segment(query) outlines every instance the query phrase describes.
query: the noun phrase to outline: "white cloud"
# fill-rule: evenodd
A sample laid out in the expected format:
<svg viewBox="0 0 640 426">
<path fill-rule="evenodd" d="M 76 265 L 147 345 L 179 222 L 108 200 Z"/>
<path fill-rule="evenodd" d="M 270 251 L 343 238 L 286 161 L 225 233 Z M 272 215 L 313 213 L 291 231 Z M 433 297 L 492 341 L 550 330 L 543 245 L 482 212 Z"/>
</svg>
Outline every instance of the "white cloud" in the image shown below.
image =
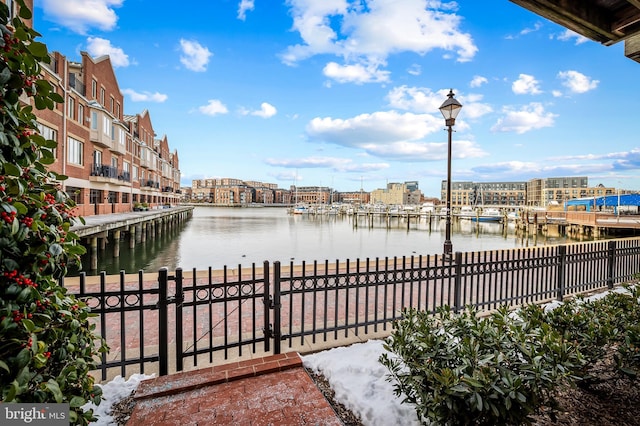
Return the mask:
<svg viewBox="0 0 640 426">
<path fill-rule="evenodd" d="M 166 101 L 168 97 L 166 94 L 161 94 L 157 92 L 153 93 L 144 91 L 146 92 L 139 93 L 132 89 L 123 89 L 122 92 L 124 95 L 128 95 L 133 102 L 152 102 L 161 103 Z"/>
<path fill-rule="evenodd" d="M 565 30 L 565 31 L 557 36 L 557 39 L 563 41 L 568 41 L 575 40 L 575 45 L 579 45 L 589 41 L 589 39 L 568 29 Z"/>
<path fill-rule="evenodd" d="M 542 29 L 542 25 L 540 22 L 536 22 L 533 27 L 534 28 L 526 28 L 520 31 L 521 36 L 522 35 L 525 35 L 530 33 L 538 31 L 541 27 Z"/>
<path fill-rule="evenodd" d="M 475 75 L 469 85 L 473 88 L 479 87 L 484 84 L 488 83 L 488 81 L 486 77 Z"/>
<path fill-rule="evenodd" d="M 123 49 L 111 45 L 111 41 L 96 37 L 89 37 L 87 40 L 87 51 L 92 57 L 96 58 L 105 55 L 109 55 L 112 65 L 115 67 L 125 67 L 130 65 L 128 55 L 124 53 Z"/>
<path fill-rule="evenodd" d="M 217 100 L 209 100 L 207 105 L 201 106 L 197 109 L 202 113 L 206 115 L 214 116 L 220 114 L 224 114 L 228 113 L 228 109 L 221 101 Z"/>
<path fill-rule="evenodd" d="M 533 95 L 542 93 L 539 87 L 539 81 L 533 76 L 525 74 L 520 74 L 518 80 L 514 81 L 512 85 L 512 89 L 515 94 L 529 94 Z"/>
<path fill-rule="evenodd" d="M 192 41 L 181 39 L 180 42 L 180 46 L 182 54 L 180 57 L 180 62 L 188 69 L 197 72 L 201 72 L 205 71 L 210 57 L 212 54 L 208 49 L 200 44 L 196 41 Z"/>
<path fill-rule="evenodd" d="M 594 80 L 587 76 L 577 71 L 570 70 L 558 73 L 558 78 L 562 80 L 562 85 L 568 88 L 570 92 L 575 93 L 583 93 L 587 92 L 596 88 L 599 83 L 599 80 Z"/>
<path fill-rule="evenodd" d="M 237 18 L 244 21 L 246 18 L 246 12 L 249 11 L 253 11 L 254 9 L 254 0 L 241 0 L 238 7 L 238 13 Z"/>
<path fill-rule="evenodd" d="M 261 105 L 261 109 L 255 111 L 243 110 L 239 111 L 244 115 L 252 115 L 264 118 L 268 118 L 272 117 L 277 114 L 277 109 L 272 105 L 268 103 L 264 102 Z"/>
<path fill-rule="evenodd" d="M 312 119 L 307 126 L 307 133 L 312 139 L 352 147 L 360 147 L 366 144 L 386 143 L 405 140 L 417 140 L 442 128 L 442 120 L 428 114 L 399 113 L 394 111 L 387 112 L 377 112 L 370 114 L 363 114 L 347 119 L 334 119 L 329 117 Z"/>
<path fill-rule="evenodd" d="M 302 40 L 300 44 L 289 46 L 281 56 L 284 63 L 291 65 L 318 54 L 330 54 L 344 58 L 347 64 L 361 64 L 364 69 L 370 69 L 370 64 L 386 64 L 386 60 L 389 55 L 404 52 L 414 52 L 422 56 L 436 49 L 453 53 L 459 62 L 470 61 L 478 50 L 470 34 L 461 31 L 461 17 L 455 13 L 454 2 L 444 3 L 437 1 L 415 0 L 357 2 L 350 3 L 344 0 L 288 0 L 293 20 L 293 30 L 298 32 Z"/>
<path fill-rule="evenodd" d="M 420 65 L 416 64 L 412 64 L 410 68 L 406 71 L 410 74 L 416 76 L 418 76 L 422 74 L 422 69 Z"/>
<path fill-rule="evenodd" d="M 330 62 L 324 67 L 323 72 L 324 75 L 335 80 L 340 83 L 354 83 L 358 84 L 374 82 L 385 82 L 389 81 L 389 72 L 379 70 L 377 64 L 368 64 L 340 65 L 335 62 Z"/>
<path fill-rule="evenodd" d="M 113 8 L 122 6 L 123 0 L 42 0 L 41 5 L 43 9 L 45 17 L 50 20 L 66 27 L 79 34 L 86 34 L 87 30 L 94 27 L 104 31 L 109 31 L 114 29 L 118 18 Z"/>
<path fill-rule="evenodd" d="M 514 132 L 518 134 L 522 134 L 535 129 L 553 126 L 556 115 L 545 111 L 543 105 L 539 103 L 532 102 L 518 110 L 508 107 L 503 108 L 504 117 L 499 119 L 497 123 L 492 127 L 491 131 L 508 132 Z"/>
<path fill-rule="evenodd" d="M 264 162 L 272 166 L 291 168 L 328 168 L 337 172 L 359 172 L 357 173 L 376 171 L 387 169 L 391 166 L 386 163 L 354 163 L 352 159 L 347 158 L 327 157 L 309 157 L 294 159 L 268 159 Z"/>
<path fill-rule="evenodd" d="M 390 106 L 394 108 L 416 112 L 422 112 L 435 114 L 439 117 L 439 108 L 446 99 L 449 89 L 443 89 L 437 92 L 433 92 L 429 89 L 404 86 L 400 86 L 392 89 L 387 96 Z M 473 119 L 478 118 L 493 111 L 490 105 L 480 102 L 483 98 L 483 95 L 473 94 L 456 96 L 463 106 L 461 116 Z"/>
<path fill-rule="evenodd" d="M 430 134 L 441 131 L 443 127 L 443 118 L 428 114 L 399 113 L 395 111 L 388 111 L 361 115 L 347 119 L 315 118 L 309 122 L 306 129 L 307 135 L 311 140 L 364 150 L 367 154 L 390 159 L 409 161 L 431 161 L 446 158 L 446 142 L 424 142 L 423 139 Z M 481 156 L 485 153 L 472 142 L 456 140 L 457 151 L 456 156 Z M 441 132 L 439 139 L 446 139 L 445 132 Z"/>
<path fill-rule="evenodd" d="M 435 114 L 439 114 L 439 108 L 446 99 L 449 89 L 443 89 L 437 92 L 434 92 L 427 88 L 422 88 L 403 86 L 392 88 L 387 95 L 387 99 L 391 107 L 408 111 L 430 113 Z"/>
</svg>

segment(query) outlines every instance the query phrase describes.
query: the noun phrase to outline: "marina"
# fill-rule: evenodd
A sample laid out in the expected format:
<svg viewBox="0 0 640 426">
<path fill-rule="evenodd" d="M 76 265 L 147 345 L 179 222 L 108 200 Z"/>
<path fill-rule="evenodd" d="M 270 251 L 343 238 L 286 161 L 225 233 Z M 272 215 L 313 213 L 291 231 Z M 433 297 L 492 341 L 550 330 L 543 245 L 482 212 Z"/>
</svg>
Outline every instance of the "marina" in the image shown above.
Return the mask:
<svg viewBox="0 0 640 426">
<path fill-rule="evenodd" d="M 177 208 L 156 211 L 129 213 L 137 218 L 146 218 L 157 223 L 149 222 L 139 232 L 120 215 L 111 215 L 92 218 L 87 222 L 101 220 L 101 226 L 92 229 L 102 232 L 91 237 L 82 235 L 84 240 L 95 238 L 95 243 L 87 246 L 88 252 L 83 258 L 83 270 L 90 274 L 96 274 L 103 270 L 110 274 L 117 274 L 122 270 L 131 273 L 141 270 L 156 272 L 163 267 L 205 270 L 210 267 L 218 269 L 228 266 L 259 264 L 266 260 L 298 263 L 320 260 L 380 258 L 418 254 L 432 254 L 441 253 L 444 240 L 444 221 L 437 214 L 421 216 L 418 210 L 404 216 L 375 214 L 365 215 L 343 215 L 324 213 L 289 214 L 286 207 L 260 208 L 238 208 L 199 206 L 182 211 Z M 545 237 L 541 235 L 527 235 L 517 231 L 515 224 L 483 223 L 454 220 L 452 227 L 454 250 L 468 251 L 494 249 L 506 249 L 546 244 L 561 244 L 568 240 L 563 237 Z M 167 214 L 174 209 L 186 217 L 167 226 L 158 224 L 156 214 Z M 121 223 L 119 236 L 113 225 L 107 225 L 107 220 Z"/>
</svg>

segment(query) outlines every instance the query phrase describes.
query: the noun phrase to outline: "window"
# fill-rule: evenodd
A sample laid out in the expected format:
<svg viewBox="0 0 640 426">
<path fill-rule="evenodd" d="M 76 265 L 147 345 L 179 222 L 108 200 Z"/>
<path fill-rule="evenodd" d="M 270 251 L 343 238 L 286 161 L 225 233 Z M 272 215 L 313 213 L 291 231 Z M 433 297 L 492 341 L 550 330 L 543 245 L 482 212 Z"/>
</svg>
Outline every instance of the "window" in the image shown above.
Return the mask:
<svg viewBox="0 0 640 426">
<path fill-rule="evenodd" d="M 114 171 L 118 169 L 118 159 L 114 157 L 112 157 L 111 162 L 111 167 L 112 167 Z"/>
<path fill-rule="evenodd" d="M 132 180 L 137 180 L 138 176 L 138 166 L 135 166 L 134 164 L 132 172 Z"/>
<path fill-rule="evenodd" d="M 71 119 L 73 120 L 74 119 L 75 109 L 75 99 L 71 97 L 69 97 L 67 107 L 68 107 L 67 112 L 67 116 Z"/>
<path fill-rule="evenodd" d="M 47 140 L 52 140 L 56 142 L 57 144 L 57 132 L 56 130 L 49 127 L 40 123 L 37 123 L 37 129 L 39 134 Z M 55 159 L 57 156 L 57 148 L 53 148 L 53 155 Z"/>
<path fill-rule="evenodd" d="M 92 111 L 91 114 L 91 129 L 93 130 L 97 130 L 98 128 L 98 115 L 96 111 Z"/>
<path fill-rule="evenodd" d="M 118 129 L 119 137 L 119 143 L 124 149 L 126 142 L 126 134 L 124 129 L 120 128 Z"/>
<path fill-rule="evenodd" d="M 82 104 L 78 104 L 78 115 L 77 120 L 81 125 L 84 124 L 84 107 Z"/>
<path fill-rule="evenodd" d="M 75 203 L 77 205 L 82 204 L 83 202 L 83 191 L 81 188 L 68 186 L 66 189 L 66 192 L 69 196 Z"/>
<path fill-rule="evenodd" d="M 114 113 L 114 107 L 115 101 L 113 97 L 111 95 L 110 100 L 110 110 L 113 115 Z"/>
<path fill-rule="evenodd" d="M 90 192 L 90 203 L 93 204 L 101 204 L 103 201 L 103 191 L 101 190 L 91 189 Z"/>
<path fill-rule="evenodd" d="M 103 133 L 108 136 L 110 136 L 112 127 L 111 122 L 108 117 L 105 116 L 103 120 Z"/>
<path fill-rule="evenodd" d="M 120 108 L 120 104 L 118 101 L 116 104 L 116 117 L 119 119 L 121 119 Z"/>
<path fill-rule="evenodd" d="M 97 98 L 97 84 L 96 80 L 92 80 L 92 98 L 95 99 Z"/>
<path fill-rule="evenodd" d="M 105 103 L 105 89 L 103 88 L 101 88 L 100 97 L 100 102 L 104 107 Z"/>
<path fill-rule="evenodd" d="M 124 205 L 125 204 L 129 203 L 129 194 L 127 193 L 122 193 L 121 196 L 121 201 Z"/>
<path fill-rule="evenodd" d="M 53 140 L 57 142 L 57 131 L 47 126 L 40 123 L 37 123 L 37 129 L 39 134 L 43 137 L 48 140 Z"/>
<path fill-rule="evenodd" d="M 103 165 L 102 164 L 102 153 L 103 152 L 95 150 L 97 151 L 94 151 L 94 165 L 99 166 Z"/>
<path fill-rule="evenodd" d="M 14 9 L 13 0 L 6 0 L 5 2 L 8 8 L 9 14 L 9 18 L 12 19 L 15 17 Z"/>
<path fill-rule="evenodd" d="M 83 164 L 83 146 L 84 144 L 80 141 L 71 137 L 68 137 L 67 147 L 68 149 L 68 156 L 67 161 L 72 164 L 81 165 Z"/>
</svg>

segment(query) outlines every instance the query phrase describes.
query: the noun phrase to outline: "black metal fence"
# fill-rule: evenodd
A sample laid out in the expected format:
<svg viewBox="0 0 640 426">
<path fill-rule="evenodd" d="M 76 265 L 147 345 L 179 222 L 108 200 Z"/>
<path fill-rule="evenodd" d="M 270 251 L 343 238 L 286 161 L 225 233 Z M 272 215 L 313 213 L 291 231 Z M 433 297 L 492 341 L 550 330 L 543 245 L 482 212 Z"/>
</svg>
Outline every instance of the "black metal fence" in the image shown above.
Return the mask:
<svg viewBox="0 0 640 426">
<path fill-rule="evenodd" d="M 268 355 L 281 353 L 283 343 L 288 349 L 303 350 L 340 345 L 353 340 L 380 337 L 389 333 L 394 320 L 399 319 L 403 308 L 411 307 L 432 312 L 446 304 L 458 310 L 469 304 L 487 312 L 503 305 L 515 306 L 530 303 L 536 303 L 607 288 L 637 279 L 640 273 L 640 237 L 567 245 L 478 252 L 456 253 L 452 263 L 437 255 L 305 263 L 299 265 L 264 262 L 261 267 L 256 266 L 185 272 L 179 268 L 172 274 L 165 268 L 154 274 L 129 275 L 89 277 L 81 274 L 77 284 L 65 283 L 72 293 L 85 300 L 95 314 L 96 328 L 112 349 L 99 360 L 103 380 L 110 376 L 155 371 L 162 375 L 250 354 Z"/>
</svg>

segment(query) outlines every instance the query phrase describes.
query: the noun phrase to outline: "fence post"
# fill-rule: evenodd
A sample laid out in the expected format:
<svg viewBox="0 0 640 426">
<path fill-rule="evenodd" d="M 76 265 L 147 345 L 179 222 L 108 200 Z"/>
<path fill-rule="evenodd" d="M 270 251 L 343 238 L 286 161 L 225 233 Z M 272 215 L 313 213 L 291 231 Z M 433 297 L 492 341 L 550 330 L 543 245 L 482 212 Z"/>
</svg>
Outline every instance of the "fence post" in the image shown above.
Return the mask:
<svg viewBox="0 0 640 426">
<path fill-rule="evenodd" d="M 159 270 L 158 276 L 159 294 L 158 306 L 159 310 L 158 321 L 159 319 L 159 375 L 161 376 L 168 375 L 168 327 L 167 298 L 168 276 L 168 269 L 164 267 Z"/>
<path fill-rule="evenodd" d="M 563 301 L 564 294 L 565 288 L 565 276 L 566 258 L 566 254 L 567 246 L 562 245 L 558 247 L 558 267 L 557 274 L 558 272 L 557 291 L 557 295 L 556 297 L 558 301 Z"/>
<path fill-rule="evenodd" d="M 183 371 L 183 303 L 184 299 L 183 286 L 183 272 L 182 268 L 177 268 L 175 276 L 176 288 L 176 320 L 175 324 L 176 328 L 176 371 Z"/>
<path fill-rule="evenodd" d="M 273 333 L 272 335 L 274 339 L 274 354 L 281 354 L 281 284 L 280 280 L 281 276 L 281 265 L 279 261 L 275 261 L 274 264 L 274 286 L 273 302 L 272 306 L 274 310 L 274 320 Z"/>
<path fill-rule="evenodd" d="M 461 282 L 462 274 L 462 252 L 455 252 L 454 257 L 455 266 L 454 279 L 454 308 L 456 313 L 460 312 L 462 308 Z"/>
<path fill-rule="evenodd" d="M 608 265 L 607 286 L 609 289 L 613 289 L 614 285 L 615 264 L 616 254 L 616 240 L 612 240 L 608 242 Z"/>
<path fill-rule="evenodd" d="M 270 270 L 268 261 L 264 261 L 263 266 L 263 271 L 264 287 L 263 294 L 264 316 L 263 330 L 264 334 L 264 352 L 266 353 L 270 352 L 270 343 L 271 335 L 269 330 L 270 324 L 270 311 L 271 307 L 270 290 Z"/>
</svg>

